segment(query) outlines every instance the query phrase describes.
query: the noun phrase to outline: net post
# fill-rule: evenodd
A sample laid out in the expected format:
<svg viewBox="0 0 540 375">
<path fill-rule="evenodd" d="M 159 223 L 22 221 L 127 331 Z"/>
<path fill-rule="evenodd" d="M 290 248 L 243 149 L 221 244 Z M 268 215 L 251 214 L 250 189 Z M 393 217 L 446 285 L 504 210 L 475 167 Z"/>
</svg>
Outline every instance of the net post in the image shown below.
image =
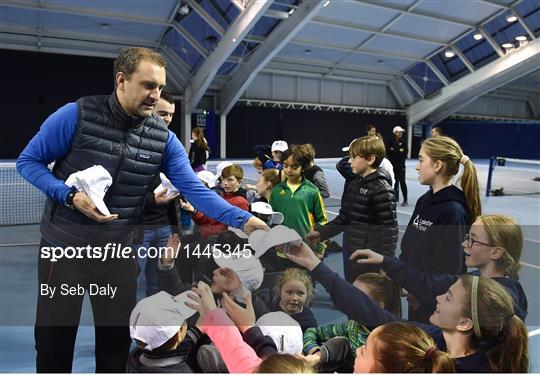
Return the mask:
<svg viewBox="0 0 540 375">
<path fill-rule="evenodd" d="M 492 182 L 492 175 L 495 168 L 496 164 L 497 157 L 490 157 L 489 167 L 488 174 L 487 184 L 486 189 L 486 197 L 489 197 L 490 195 L 491 188 Z"/>
</svg>

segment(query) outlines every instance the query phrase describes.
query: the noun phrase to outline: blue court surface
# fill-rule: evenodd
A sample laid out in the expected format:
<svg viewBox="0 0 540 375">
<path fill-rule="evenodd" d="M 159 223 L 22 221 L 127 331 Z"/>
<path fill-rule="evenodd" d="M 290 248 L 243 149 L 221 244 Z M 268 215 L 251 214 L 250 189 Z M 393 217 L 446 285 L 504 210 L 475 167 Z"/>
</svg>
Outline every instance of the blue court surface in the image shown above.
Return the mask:
<svg viewBox="0 0 540 375">
<path fill-rule="evenodd" d="M 0 226 L 0 321 L 0 372 L 35 372 L 35 357 L 33 331 L 33 323 L 35 316 L 37 290 L 36 286 L 37 246 L 40 237 L 37 225 Z M 510 195 L 483 198 L 483 213 L 503 213 L 516 217 L 523 226 L 526 239 L 522 256 L 521 281 L 529 300 L 529 313 L 526 324 L 530 335 L 529 353 L 531 357 L 531 372 L 540 372 L 540 308 L 538 287 L 540 283 L 540 234 L 538 229 L 540 222 L 540 206 L 539 181 L 533 181 L 534 177 L 540 177 L 539 166 L 509 164 L 496 170 L 494 181 L 494 188 L 502 187 Z M 94 345 L 93 328 L 90 324 L 79 327 L 73 370 L 77 372 L 94 372 Z M 330 221 L 338 213 L 343 181 L 334 167 L 336 160 L 323 160 L 318 164 L 324 169 L 330 188 L 332 196 L 327 202 L 326 207 Z M 402 231 L 409 220 L 417 198 L 425 192 L 427 188 L 418 183 L 414 168 L 416 161 L 411 160 L 407 162 L 407 181 L 409 192 L 409 207 L 398 206 L 398 218 Z M 318 286 L 314 306 L 314 311 L 319 324 L 342 321 L 345 317 L 335 310 L 327 293 Z M 342 268 L 341 253 L 332 253 L 324 261 L 335 270 L 341 272 Z M 484 191 L 487 179 L 487 161 L 483 160 L 477 163 L 482 192 Z M 85 299 L 81 321 L 91 322 L 92 317 L 88 299 Z M 21 322 L 15 327 L 11 322 Z"/>
</svg>

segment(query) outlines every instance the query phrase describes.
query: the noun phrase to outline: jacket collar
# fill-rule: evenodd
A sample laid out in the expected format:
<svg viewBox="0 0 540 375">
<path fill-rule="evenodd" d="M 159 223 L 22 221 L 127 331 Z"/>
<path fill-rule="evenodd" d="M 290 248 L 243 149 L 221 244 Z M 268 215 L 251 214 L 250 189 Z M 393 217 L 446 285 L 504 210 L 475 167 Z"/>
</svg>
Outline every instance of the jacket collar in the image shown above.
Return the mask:
<svg viewBox="0 0 540 375">
<path fill-rule="evenodd" d="M 148 117 L 133 117 L 128 114 L 122 107 L 118 99 L 115 90 L 109 97 L 109 107 L 114 117 L 114 121 L 123 128 L 134 128 L 138 127 L 142 125 L 147 121 Z"/>
</svg>

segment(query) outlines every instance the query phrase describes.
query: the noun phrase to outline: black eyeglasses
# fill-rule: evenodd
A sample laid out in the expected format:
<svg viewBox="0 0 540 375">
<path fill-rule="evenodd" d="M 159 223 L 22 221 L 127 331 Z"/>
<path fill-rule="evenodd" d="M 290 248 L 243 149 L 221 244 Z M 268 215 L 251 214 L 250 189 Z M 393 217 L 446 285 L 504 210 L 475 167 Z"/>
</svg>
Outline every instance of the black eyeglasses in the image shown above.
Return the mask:
<svg viewBox="0 0 540 375">
<path fill-rule="evenodd" d="M 468 233 L 465 235 L 465 239 L 467 242 L 467 246 L 468 248 L 472 248 L 473 247 L 475 243 L 477 243 L 488 246 L 493 246 L 493 245 L 483 242 L 476 240 L 473 238 L 472 238 L 470 233 Z"/>
</svg>

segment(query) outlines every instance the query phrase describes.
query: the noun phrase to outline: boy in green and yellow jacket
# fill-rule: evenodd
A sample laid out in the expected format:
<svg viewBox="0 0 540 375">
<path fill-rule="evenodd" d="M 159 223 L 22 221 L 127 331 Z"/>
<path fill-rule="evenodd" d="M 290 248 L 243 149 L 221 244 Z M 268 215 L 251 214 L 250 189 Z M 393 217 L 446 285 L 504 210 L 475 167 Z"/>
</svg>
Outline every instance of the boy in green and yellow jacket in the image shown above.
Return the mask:
<svg viewBox="0 0 540 375">
<path fill-rule="evenodd" d="M 283 225 L 295 230 L 306 240 L 306 234 L 311 231 L 315 230 L 317 226 L 324 225 L 328 221 L 324 206 L 323 200 L 317 187 L 303 176 L 304 171 L 309 167 L 310 156 L 308 148 L 304 145 L 295 145 L 283 153 L 283 171 L 286 179 L 282 182 L 274 187 L 270 195 L 269 202 L 274 211 L 281 212 L 284 216 Z M 326 247 L 318 241 L 313 247 L 314 252 L 321 258 L 323 258 Z"/>
</svg>

